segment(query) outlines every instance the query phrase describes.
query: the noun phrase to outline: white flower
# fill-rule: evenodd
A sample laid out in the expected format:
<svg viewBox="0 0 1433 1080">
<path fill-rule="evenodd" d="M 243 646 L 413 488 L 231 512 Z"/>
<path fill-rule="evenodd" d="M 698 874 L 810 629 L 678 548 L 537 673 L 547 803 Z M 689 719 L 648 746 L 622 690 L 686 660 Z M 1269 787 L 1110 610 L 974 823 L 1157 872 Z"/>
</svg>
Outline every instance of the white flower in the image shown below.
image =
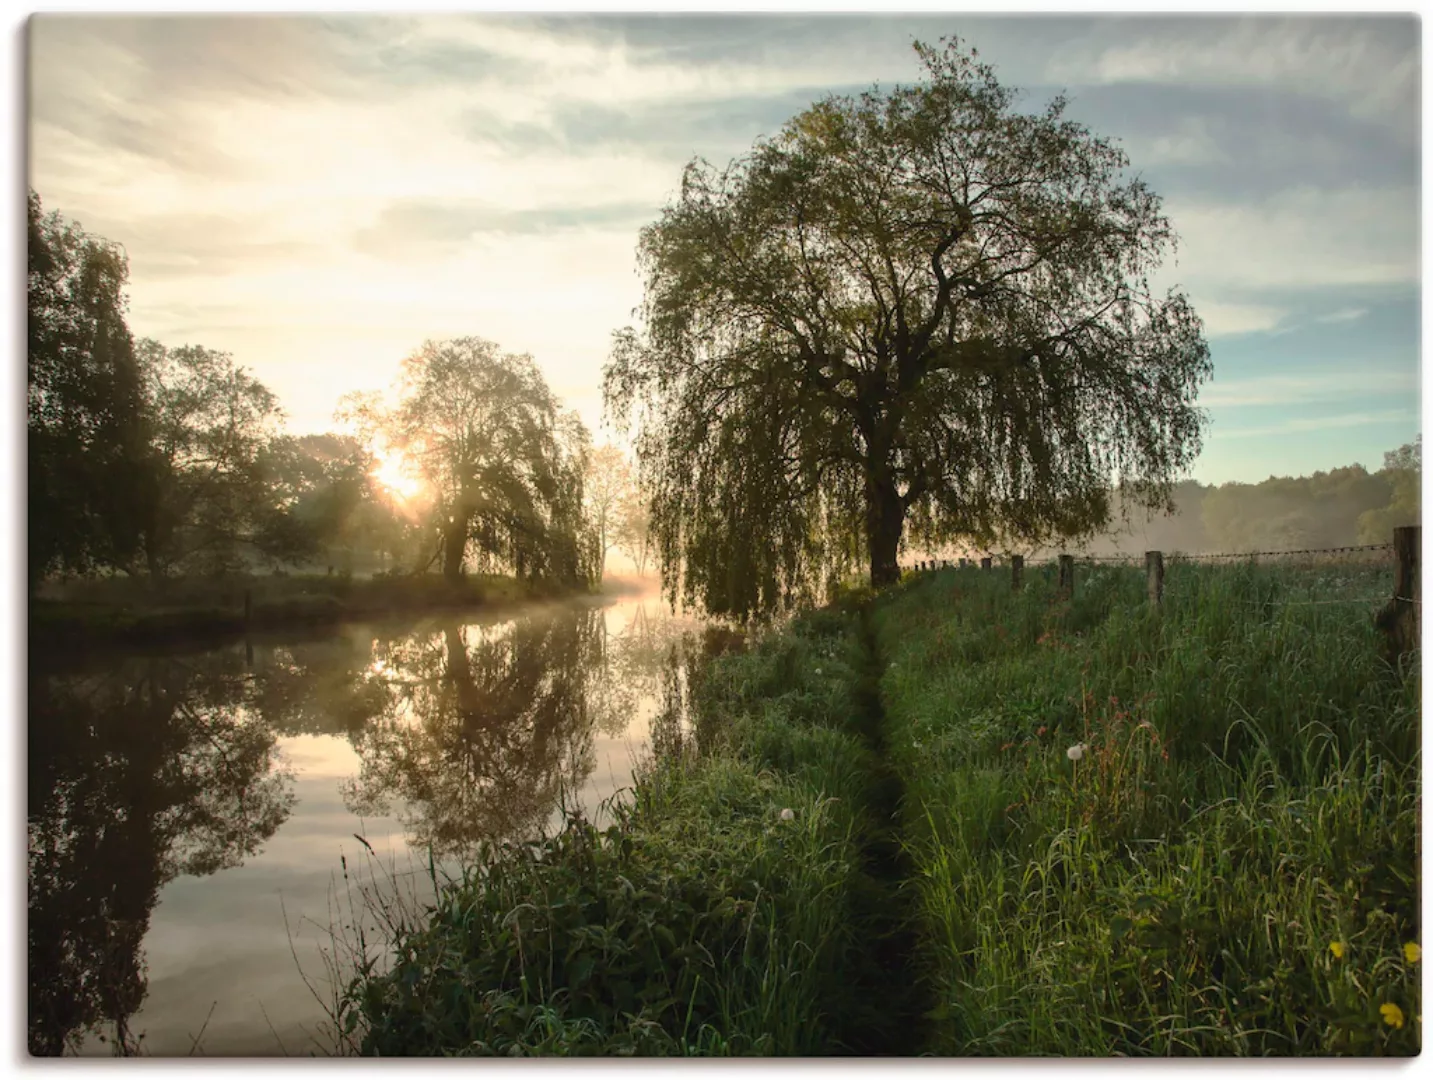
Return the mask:
<svg viewBox="0 0 1433 1080">
<path fill-rule="evenodd" d="M 822 674 L 822 669 L 818 667 L 818 668 L 813 669 L 815 670 L 815 674 L 819 676 L 820 675 Z"/>
<path fill-rule="evenodd" d="M 1084 743 L 1073 745 L 1067 749 L 1066 755 L 1071 761 L 1078 762 L 1084 755 L 1086 748 Z"/>
<path fill-rule="evenodd" d="M 794 811 L 788 807 L 781 810 L 779 817 L 781 821 L 790 821 L 794 820 Z"/>
</svg>

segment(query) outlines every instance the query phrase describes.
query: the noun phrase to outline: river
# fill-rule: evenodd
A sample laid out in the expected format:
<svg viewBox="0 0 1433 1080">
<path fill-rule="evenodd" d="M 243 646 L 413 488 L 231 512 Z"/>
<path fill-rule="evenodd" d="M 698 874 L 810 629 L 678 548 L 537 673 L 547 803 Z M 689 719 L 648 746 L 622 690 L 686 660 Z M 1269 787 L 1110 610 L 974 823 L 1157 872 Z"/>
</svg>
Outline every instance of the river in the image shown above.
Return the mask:
<svg viewBox="0 0 1433 1080">
<path fill-rule="evenodd" d="M 29 1042 L 32 1053 L 269 1056 L 331 1053 L 335 1045 L 325 1014 L 333 957 L 356 937 L 363 889 L 401 892 L 420 903 L 431 870 L 452 873 L 485 842 L 527 838 L 561 824 L 563 803 L 600 822 L 604 802 L 630 787 L 635 763 L 683 733 L 686 674 L 703 629 L 651 595 L 528 608 L 501 616 L 441 615 L 404 623 L 348 624 L 307 639 L 257 638 L 216 648 L 75 657 L 31 654 L 29 666 L 28 777 Z M 372 917 L 361 920 L 372 948 Z"/>
</svg>

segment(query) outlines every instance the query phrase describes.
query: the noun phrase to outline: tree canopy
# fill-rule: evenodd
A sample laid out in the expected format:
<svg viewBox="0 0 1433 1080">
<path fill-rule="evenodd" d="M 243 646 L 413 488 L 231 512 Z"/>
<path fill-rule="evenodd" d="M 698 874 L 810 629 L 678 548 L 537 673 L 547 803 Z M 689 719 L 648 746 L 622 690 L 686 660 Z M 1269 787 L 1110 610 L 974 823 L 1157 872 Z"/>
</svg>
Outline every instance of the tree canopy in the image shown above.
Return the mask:
<svg viewBox="0 0 1433 1080">
<path fill-rule="evenodd" d="M 588 434 L 575 413 L 563 413 L 530 355 L 501 353 L 496 345 L 474 336 L 444 341 L 430 341 L 404 361 L 393 407 L 374 400 L 359 403 L 349 410 L 370 439 L 377 439 L 415 464 L 429 490 L 431 516 L 438 529 L 444 574 L 452 578 L 460 577 L 469 545 L 512 568 L 520 577 L 545 576 L 571 581 L 591 579 L 597 559 L 583 511 L 583 481 L 590 451 Z"/>
<path fill-rule="evenodd" d="M 27 395 L 29 537 L 28 575 L 31 585 L 52 570 L 81 571 L 132 557 L 140 542 L 125 504 L 133 492 L 145 440 L 143 392 L 134 343 L 126 323 L 128 262 L 122 247 L 86 233 L 56 213 L 45 214 L 37 193 L 28 194 Z"/>
<path fill-rule="evenodd" d="M 679 196 L 640 234 L 639 257 L 646 277 L 641 327 L 617 332 L 603 385 L 609 413 L 636 422 L 640 475 L 649 494 L 657 552 L 670 590 L 715 612 L 743 616 L 777 609 L 810 593 L 830 571 L 864 559 L 877 586 L 894 580 L 906 529 L 926 543 L 1006 537 L 1027 541 L 1092 534 L 1108 520 L 1112 484 L 1148 506 L 1168 505 L 1173 483 L 1199 452 L 1203 418 L 1194 401 L 1211 368 L 1199 318 L 1177 290 L 1157 297 L 1147 282 L 1176 239 L 1157 198 L 1139 179 L 1127 179 L 1124 151 L 1066 118 L 1063 96 L 1036 113 L 1021 112 L 989 67 L 951 40 L 940 50 L 917 44 L 928 77 L 921 85 L 823 99 L 722 170 L 697 159 L 685 169 Z"/>
</svg>

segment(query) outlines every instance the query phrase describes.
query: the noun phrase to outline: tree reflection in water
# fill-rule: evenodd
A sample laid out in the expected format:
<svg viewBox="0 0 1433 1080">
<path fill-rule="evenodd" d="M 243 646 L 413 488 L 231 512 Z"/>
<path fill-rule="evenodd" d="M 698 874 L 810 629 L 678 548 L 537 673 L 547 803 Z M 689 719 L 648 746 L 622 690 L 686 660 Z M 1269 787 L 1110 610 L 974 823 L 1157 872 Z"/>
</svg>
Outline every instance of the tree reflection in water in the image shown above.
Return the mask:
<svg viewBox="0 0 1433 1080">
<path fill-rule="evenodd" d="M 682 643 L 683 622 L 635 604 L 625 626 L 614 632 L 604 611 L 577 607 L 557 616 L 533 616 L 492 628 L 448 622 L 434 631 L 389 644 L 376 643 L 368 680 L 384 685 L 390 697 L 383 711 L 351 737 L 362 761 L 360 773 L 344 790 L 348 809 L 362 816 L 396 814 L 409 832 L 409 843 L 445 858 L 470 852 L 481 842 L 531 837 L 543 830 L 565 795 L 574 796 L 590 778 L 595 766 L 594 733 L 620 738 L 644 708 L 657 707 L 653 730 L 658 739 L 684 716 L 688 645 Z M 349 698 L 372 700 L 356 691 Z"/>
<path fill-rule="evenodd" d="M 480 842 L 533 836 L 549 822 L 565 793 L 575 801 L 594 771 L 596 735 L 640 741 L 644 719 L 656 752 L 673 752 L 687 741 L 686 694 L 701 647 L 687 631 L 695 624 L 671 616 L 662 605 L 637 603 L 604 609 L 579 604 L 494 625 L 463 625 L 456 618 L 394 633 L 355 626 L 318 640 L 230 648 L 182 658 L 111 658 L 98 674 L 79 674 L 31 659 L 29 712 L 29 1044 L 32 1054 L 58 1054 L 103 1027 L 121 1054 L 137 1049 L 128 1024 L 148 990 L 142 945 L 160 889 L 180 874 L 205 875 L 241 863 L 281 826 L 293 807 L 293 776 L 279 765 L 277 736 L 316 735 L 344 738 L 358 753 L 358 774 L 342 784 L 346 805 L 359 816 L 395 813 L 414 846 L 444 858 L 470 853 Z"/>
<path fill-rule="evenodd" d="M 133 1053 L 137 1043 L 127 1024 L 146 994 L 147 980 L 140 948 L 160 889 L 179 874 L 202 875 L 239 864 L 277 830 L 293 808 L 292 777 L 277 765 L 274 733 L 246 703 L 251 687 L 237 653 L 220 653 L 192 662 L 159 658 L 117 661 L 102 675 L 65 674 L 31 665 L 29 675 L 28 766 L 28 868 L 29 1050 L 35 1055 L 54 1055 L 77 1046 L 84 1033 L 112 1024 L 115 1052 Z"/>
<path fill-rule="evenodd" d="M 576 791 L 593 769 L 592 728 L 586 693 L 589 675 L 598 658 L 597 612 L 582 609 L 562 618 L 525 619 L 492 628 L 448 622 L 436 630 L 379 648 L 373 666 L 392 693 L 388 706 L 353 738 L 362 763 L 359 775 L 345 786 L 345 799 L 351 811 L 362 816 L 396 814 L 409 832 L 409 842 L 442 858 L 466 852 L 480 841 L 531 835 L 541 828 L 565 791 Z"/>
</svg>

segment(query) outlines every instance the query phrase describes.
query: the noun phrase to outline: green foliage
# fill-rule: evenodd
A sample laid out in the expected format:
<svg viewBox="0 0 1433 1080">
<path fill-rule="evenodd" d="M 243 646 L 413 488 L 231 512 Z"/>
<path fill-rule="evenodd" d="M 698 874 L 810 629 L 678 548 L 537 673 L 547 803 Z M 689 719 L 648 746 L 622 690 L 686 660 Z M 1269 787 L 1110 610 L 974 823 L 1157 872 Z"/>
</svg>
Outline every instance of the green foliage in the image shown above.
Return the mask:
<svg viewBox="0 0 1433 1080">
<path fill-rule="evenodd" d="M 147 339 L 137 348 L 144 377 L 149 435 L 142 485 L 131 508 L 143 536 L 144 555 L 150 575 L 157 577 L 177 571 L 216 575 L 244 568 L 255 553 L 291 563 L 309 553 L 314 546 L 312 537 L 275 497 L 280 493 L 272 468 L 285 448 L 277 445 L 282 414 L 272 393 L 227 354 L 192 345 L 171 349 Z"/>
<path fill-rule="evenodd" d="M 135 497 L 145 439 L 142 382 L 125 316 L 128 263 L 123 250 L 53 213 L 45 216 L 37 193 L 28 194 L 27 352 L 28 356 L 27 428 L 28 580 L 31 587 L 53 571 L 80 572 L 133 558 L 140 539 L 127 503 Z"/>
<path fill-rule="evenodd" d="M 583 483 L 590 451 L 589 436 L 575 413 L 559 414 L 558 405 L 530 356 L 501 353 L 494 343 L 468 336 L 447 341 L 429 341 L 403 362 L 396 404 L 389 410 L 376 400 L 355 403 L 351 411 L 368 441 L 380 440 L 416 463 L 429 488 L 427 520 L 440 537 L 444 573 L 454 580 L 460 576 L 470 544 L 481 558 L 495 560 L 521 577 L 552 577 L 569 582 L 595 580 L 600 554 L 584 513 Z"/>
<path fill-rule="evenodd" d="M 1174 238 L 1157 199 L 1140 181 L 1122 178 L 1129 161 L 1118 148 L 1065 118 L 1063 98 L 1037 114 L 1019 112 L 990 69 L 952 43 L 943 52 L 918 46 L 929 80 L 919 86 L 824 99 L 721 172 L 698 161 L 686 167 L 679 198 L 642 232 L 639 255 L 647 275 L 643 330 L 617 333 L 603 388 L 611 413 L 641 420 L 637 443 L 658 553 L 671 592 L 723 615 L 767 613 L 810 599 L 829 575 L 865 559 L 877 586 L 895 580 L 897 551 L 907 526 L 924 543 L 1009 536 L 1026 541 L 1091 532 L 1106 522 L 1111 479 L 1118 472 L 1128 496 L 1148 505 L 1166 505 L 1172 480 L 1198 453 L 1202 419 L 1192 402 L 1210 367 L 1200 322 L 1181 294 L 1154 297 L 1145 281 Z"/>
<path fill-rule="evenodd" d="M 1414 443 L 1403 445 L 1397 450 L 1385 454 L 1384 468 L 1378 475 L 1386 481 L 1391 489 L 1391 499 L 1387 506 L 1366 511 L 1358 519 L 1359 543 L 1386 543 L 1394 528 L 1419 524 L 1421 517 L 1421 434 Z"/>
<path fill-rule="evenodd" d="M 1418 898 L 1419 680 L 1388 669 L 1362 599 L 1392 588 L 1387 567 L 1329 570 L 1176 564 L 1169 567 L 1163 609 L 1150 610 L 1139 571 L 1102 569 L 1081 576 L 1073 602 L 1057 600 L 1051 580 L 1037 571 L 1016 596 L 1004 577 L 959 570 L 924 576 L 877 604 L 876 625 L 891 662 L 882 680 L 893 760 L 907 782 L 906 833 L 920 885 L 926 970 L 939 988 L 934 1053 L 1032 1055 L 1190 1054 L 1417 1054 L 1421 997 L 1417 968 L 1402 951 L 1421 934 Z M 1379 1009 L 1397 1004 L 1405 1026 L 1391 1027 Z"/>
<path fill-rule="evenodd" d="M 832 616 L 715 660 L 698 675 L 693 696 L 707 721 L 698 731 L 699 753 L 677 752 L 654 763 L 638 784 L 635 803 L 603 831 L 573 819 L 552 839 L 490 848 L 457 881 L 443 888 L 430 919 L 397 932 L 391 958 L 366 957 L 340 1008 L 341 1025 L 361 1035 L 363 1051 L 380 1054 L 818 1054 L 839 1052 L 861 1036 L 867 1014 L 880 1008 L 862 993 L 863 898 L 871 889 L 861 866 L 860 843 L 872 826 L 866 814 L 869 755 L 853 728 L 851 618 Z"/>
<path fill-rule="evenodd" d="M 1228 484 L 1209 490 L 1203 500 L 1202 518 L 1209 545 L 1216 551 L 1245 551 L 1318 548 L 1389 542 L 1392 527 L 1374 539 L 1364 539 L 1370 532 L 1362 528 L 1365 521 L 1376 527 L 1379 509 L 1388 506 L 1392 492 L 1388 476 L 1381 473 L 1371 475 L 1361 466 L 1356 465 L 1302 477 L 1272 477 L 1256 485 Z"/>
</svg>

